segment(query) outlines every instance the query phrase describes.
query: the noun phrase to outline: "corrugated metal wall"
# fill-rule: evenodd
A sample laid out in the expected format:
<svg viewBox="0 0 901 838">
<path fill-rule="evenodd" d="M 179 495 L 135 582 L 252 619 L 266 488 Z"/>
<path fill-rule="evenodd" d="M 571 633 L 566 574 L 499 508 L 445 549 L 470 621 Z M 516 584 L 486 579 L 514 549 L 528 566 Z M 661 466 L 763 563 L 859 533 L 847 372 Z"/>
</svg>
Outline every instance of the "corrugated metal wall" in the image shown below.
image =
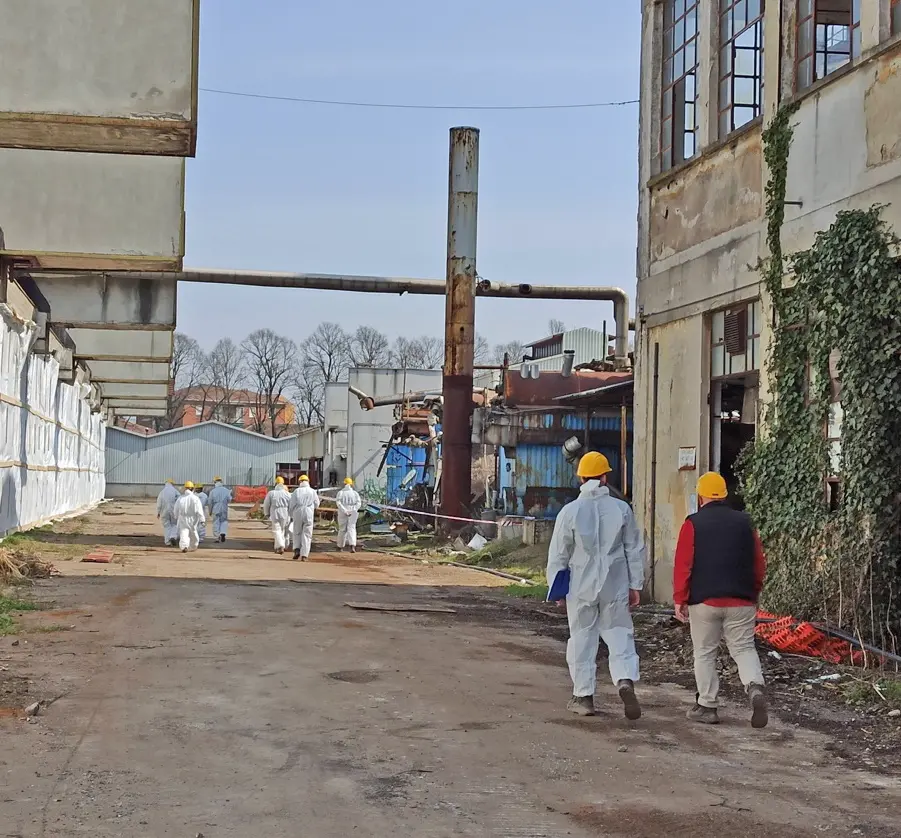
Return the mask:
<svg viewBox="0 0 901 838">
<path fill-rule="evenodd" d="M 423 481 L 424 477 L 424 469 L 427 459 L 427 449 L 401 445 L 392 445 L 388 453 L 385 466 L 387 474 L 387 495 L 388 503 L 394 505 L 402 505 L 406 500 L 407 496 L 414 485 Z M 402 482 L 411 469 L 416 469 L 416 478 L 406 487 L 401 487 Z"/>
<path fill-rule="evenodd" d="M 513 485 L 515 489 L 517 513 L 549 518 L 554 518 L 565 503 L 573 499 L 579 490 L 574 465 L 566 461 L 561 444 L 517 444 L 515 451 L 515 459 L 512 463 L 514 472 L 512 482 L 506 473 L 506 454 L 501 460 L 501 486 Z M 619 416 L 591 416 L 589 424 L 589 434 L 607 434 L 601 440 L 591 440 L 590 449 L 603 453 L 608 459 L 613 470 L 610 483 L 621 489 L 621 458 L 619 440 L 615 437 L 620 433 L 621 421 Z M 523 428 L 552 428 L 556 416 L 550 413 L 536 413 L 523 416 Z M 563 428 L 576 434 L 585 430 L 585 414 L 571 413 L 558 418 Z M 632 417 L 627 418 L 627 477 L 630 488 L 632 481 Z"/>
<path fill-rule="evenodd" d="M 273 482 L 277 463 L 298 462 L 298 440 L 296 436 L 273 439 L 214 422 L 209 422 L 145 437 L 116 427 L 108 428 L 106 436 L 106 481 L 109 495 L 115 496 L 115 485 L 142 486 L 161 486 L 169 477 L 179 484 L 187 480 L 210 482 L 215 475 L 222 476 L 229 485 L 257 485 Z"/>
</svg>

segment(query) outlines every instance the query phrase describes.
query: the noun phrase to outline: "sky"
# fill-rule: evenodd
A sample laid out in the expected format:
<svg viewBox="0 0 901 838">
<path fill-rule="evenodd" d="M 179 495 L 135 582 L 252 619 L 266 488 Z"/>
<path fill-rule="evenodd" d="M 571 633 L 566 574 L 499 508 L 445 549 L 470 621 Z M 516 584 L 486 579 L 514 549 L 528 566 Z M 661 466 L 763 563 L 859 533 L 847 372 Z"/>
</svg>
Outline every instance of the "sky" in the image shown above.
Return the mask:
<svg viewBox="0 0 901 838">
<path fill-rule="evenodd" d="M 637 105 L 563 110 L 405 110 L 305 104 L 221 95 L 200 91 L 197 157 L 187 162 L 185 267 L 399 276 L 445 278 L 449 128 L 467 124 L 481 129 L 477 273 L 497 282 L 621 286 L 634 298 L 637 189 Z M 333 0 L 327 4 L 284 0 L 215 0 L 201 4 L 200 88 L 291 97 L 414 104 L 493 105 L 601 102 L 638 98 L 640 11 L 638 4 L 591 0 L 457 0 L 453 3 L 425 3 L 420 0 Z M 301 343 L 321 320 L 336 321 L 349 330 L 368 324 L 394 336 L 443 335 L 444 298 L 185 284 L 179 287 L 178 328 L 210 348 L 220 336 L 239 340 L 254 329 L 268 327 Z M 572 327 L 612 323 L 612 306 L 606 303 L 500 300 L 478 301 L 476 330 L 493 344 L 542 338 L 552 317 Z"/>
</svg>

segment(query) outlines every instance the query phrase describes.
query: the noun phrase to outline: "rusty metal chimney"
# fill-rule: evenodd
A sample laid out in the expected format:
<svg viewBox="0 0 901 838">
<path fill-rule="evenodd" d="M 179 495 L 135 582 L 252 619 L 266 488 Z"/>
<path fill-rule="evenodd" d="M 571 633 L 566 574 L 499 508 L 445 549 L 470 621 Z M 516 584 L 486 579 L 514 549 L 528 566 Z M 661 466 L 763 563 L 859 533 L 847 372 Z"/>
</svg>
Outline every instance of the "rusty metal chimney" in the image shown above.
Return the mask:
<svg viewBox="0 0 901 838">
<path fill-rule="evenodd" d="M 471 435 L 475 318 L 478 181 L 478 128 L 458 127 L 450 130 L 448 227 L 446 283 L 445 360 L 443 370 L 442 471 L 440 492 L 442 514 L 453 516 L 468 515 L 471 496 Z"/>
</svg>

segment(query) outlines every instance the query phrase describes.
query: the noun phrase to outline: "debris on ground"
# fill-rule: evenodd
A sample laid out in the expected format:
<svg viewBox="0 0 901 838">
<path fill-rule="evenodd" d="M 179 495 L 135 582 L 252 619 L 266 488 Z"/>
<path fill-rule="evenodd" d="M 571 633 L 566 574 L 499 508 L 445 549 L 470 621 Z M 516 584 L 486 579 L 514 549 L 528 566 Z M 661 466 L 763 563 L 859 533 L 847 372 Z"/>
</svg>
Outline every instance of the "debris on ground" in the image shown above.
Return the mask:
<svg viewBox="0 0 901 838">
<path fill-rule="evenodd" d="M 84 556 L 82 560 L 83 562 L 108 564 L 112 562 L 115 554 L 112 550 L 100 549 L 96 549 Z"/>
<path fill-rule="evenodd" d="M 349 607 L 356 610 L 370 610 L 390 612 L 413 612 L 457 614 L 456 609 L 444 606 L 425 604 L 402 604 L 380 603 L 348 602 L 344 602 L 345 606 Z"/>
<path fill-rule="evenodd" d="M 44 560 L 37 556 L 17 549 L 6 549 L 0 548 L 0 579 L 14 581 L 44 579 L 61 575 L 52 563 Z"/>
<path fill-rule="evenodd" d="M 44 701 L 38 701 L 31 704 L 24 709 L 24 716 L 27 718 L 38 716 L 44 711 Z"/>
</svg>

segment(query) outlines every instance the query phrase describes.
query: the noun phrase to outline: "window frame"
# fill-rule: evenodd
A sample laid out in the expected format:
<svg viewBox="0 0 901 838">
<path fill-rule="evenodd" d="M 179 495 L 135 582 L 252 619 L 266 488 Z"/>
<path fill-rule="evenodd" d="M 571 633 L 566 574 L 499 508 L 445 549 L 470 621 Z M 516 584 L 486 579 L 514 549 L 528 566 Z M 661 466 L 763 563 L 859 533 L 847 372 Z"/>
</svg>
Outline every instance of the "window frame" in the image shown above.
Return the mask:
<svg viewBox="0 0 901 838">
<path fill-rule="evenodd" d="M 720 0 L 718 15 L 717 37 L 719 61 L 718 84 L 717 131 L 720 138 L 725 137 L 757 119 L 763 112 L 765 41 L 765 22 L 766 0 L 751 0 L 758 5 L 757 17 L 749 18 L 749 0 Z M 753 102 L 736 104 L 735 79 L 748 80 L 754 85 Z M 753 75 L 735 74 L 737 50 L 753 52 Z M 753 115 L 736 125 L 735 116 L 736 108 L 753 110 Z M 740 5 L 745 11 L 744 25 L 736 31 L 735 22 L 736 9 Z M 750 33 L 754 36 L 755 46 L 737 46 L 738 39 Z M 728 37 L 724 37 L 728 26 Z"/>
<path fill-rule="evenodd" d="M 891 0 L 889 12 L 889 20 L 890 32 L 892 36 L 901 34 L 901 0 Z"/>
<path fill-rule="evenodd" d="M 700 37 L 698 20 L 700 9 L 700 0 L 666 0 L 663 4 L 663 30 L 661 57 L 661 84 L 659 153 L 660 171 L 666 171 L 696 156 L 699 152 L 698 74 Z M 686 126 L 686 111 L 691 107 L 691 127 Z M 686 153 L 686 143 L 690 135 L 692 144 L 691 153 Z M 685 92 L 690 82 L 693 94 L 690 100 Z M 687 65 L 686 58 L 692 52 L 694 57 L 692 63 Z M 677 74 L 677 62 L 682 71 Z"/>
<path fill-rule="evenodd" d="M 832 5 L 842 0 L 798 0 L 798 16 L 795 28 L 795 91 L 801 92 L 847 67 L 861 56 L 861 0 L 847 0 L 848 7 L 847 11 L 833 8 L 823 8 L 826 4 Z M 829 48 L 827 27 L 847 28 L 848 52 L 830 52 Z M 803 29 L 809 24 L 810 28 L 809 35 L 809 50 L 802 52 Z M 846 56 L 846 60 L 829 70 L 829 56 Z M 807 61 L 811 61 L 810 78 L 806 79 L 807 71 L 802 69 L 802 65 Z M 834 22 L 844 15 L 847 15 L 847 23 Z M 820 27 L 823 27 L 823 48 L 820 47 Z M 822 74 L 819 65 L 822 57 Z M 809 4 L 809 11 L 804 9 Z"/>
</svg>

